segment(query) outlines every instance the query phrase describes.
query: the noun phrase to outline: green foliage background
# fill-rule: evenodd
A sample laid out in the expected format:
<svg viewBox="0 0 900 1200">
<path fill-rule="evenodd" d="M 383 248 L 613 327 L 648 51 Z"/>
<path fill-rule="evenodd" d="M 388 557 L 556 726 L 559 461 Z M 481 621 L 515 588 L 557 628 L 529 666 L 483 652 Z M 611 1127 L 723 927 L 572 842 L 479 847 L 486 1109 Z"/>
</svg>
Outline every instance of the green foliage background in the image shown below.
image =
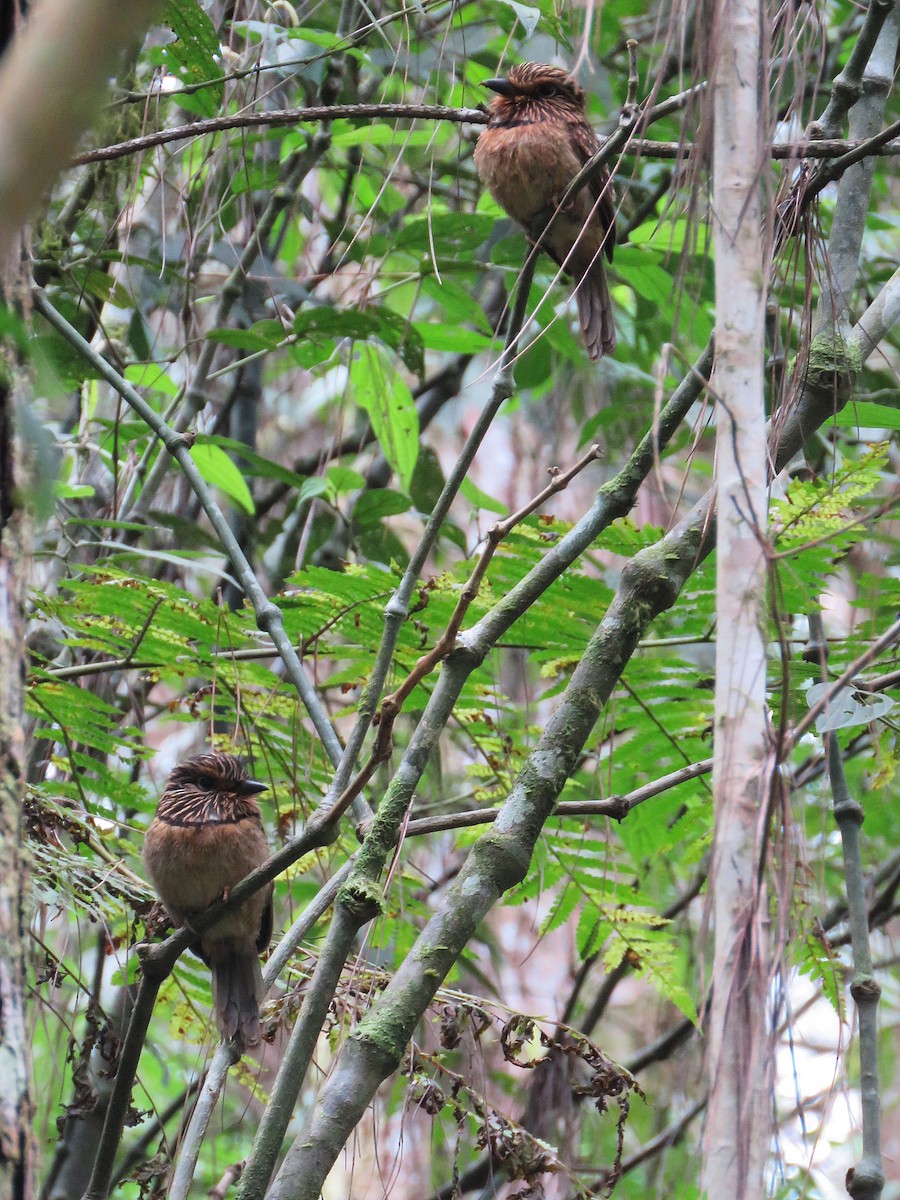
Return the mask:
<svg viewBox="0 0 900 1200">
<path fill-rule="evenodd" d="M 482 192 L 472 167 L 473 125 L 389 118 L 228 128 L 71 171 L 34 232 L 36 271 L 52 302 L 161 414 L 193 413 L 193 460 L 226 509 L 338 729 L 346 733 L 375 659 L 389 602 L 504 345 L 498 319 L 528 251 L 524 238 Z M 33 433 L 37 512 L 28 717 L 33 749 L 27 815 L 33 867 L 36 1133 L 45 1172 L 53 1161 L 58 1125 L 89 1110 L 98 1080 L 84 1073 L 94 1043 L 112 1053 L 107 1021 L 122 982 L 133 979 L 152 895 L 142 880 L 139 844 L 171 765 L 209 744 L 245 755 L 273 790 L 265 814 L 273 847 L 300 829 L 328 788 L 332 768 L 196 501 L 172 464 L 155 478 L 156 439 L 60 335 L 35 319 L 28 345 L 39 379 Z M 611 277 L 621 347 L 597 368 L 588 363 L 552 267 L 542 259 L 530 295 L 534 334 L 515 365 L 515 389 L 438 538 L 394 655 L 387 687 L 397 686 L 445 629 L 493 521 L 543 487 L 542 472 L 598 441 L 605 459 L 503 540 L 464 624 L 469 628 L 547 555 L 653 422 L 656 408 L 706 346 L 714 317 L 704 169 L 651 155 L 622 157 L 616 168 L 622 236 Z M 436 103 L 469 109 L 484 98 L 480 83 L 517 58 L 572 62 L 581 46 L 582 9 L 503 2 L 363 6 L 259 4 L 203 8 L 194 0 L 169 0 L 163 29 L 124 67 L 93 146 L 204 118 L 329 102 Z M 524 882 L 502 901 L 531 907 L 535 953 L 573 954 L 569 1008 L 532 1015 L 580 1026 L 606 980 L 630 976 L 647 1017 L 587 1030 L 619 1062 L 683 1018 L 695 1023 L 706 998 L 701 899 L 679 904 L 701 887 L 712 830 L 708 777 L 702 776 L 641 803 L 619 824 L 597 815 L 552 817 Z M 862 372 L 858 404 L 813 440 L 808 471 L 774 504 L 769 686 L 773 731 L 801 716 L 820 668 L 802 658 L 806 613 L 822 604 L 834 612 L 829 672 L 835 677 L 895 619 L 898 557 L 890 510 L 896 460 L 895 345 Z M 502 803 L 613 594 L 622 566 L 710 484 L 711 411 L 699 405 L 663 454 L 640 514 L 617 521 L 526 612 L 466 683 L 441 746 L 418 788 L 413 815 L 437 818 Z M 712 754 L 715 561 L 707 561 L 633 658 L 560 800 L 608 800 Z M 796 966 L 839 1008 L 841 948 L 824 950 L 816 924 L 842 896 L 840 859 L 811 737 L 800 743 L 793 766 L 806 782 L 779 821 Z M 333 1012 L 332 1047 L 404 954 L 481 826 L 406 839 L 356 971 L 348 971 Z M 516 1003 L 499 916 L 481 930 L 441 997 L 491 1014 L 490 1030 L 460 1050 L 436 1050 L 437 1006 L 421 1043 L 437 1055 L 424 1074 L 453 1070 L 514 1120 L 530 1076 L 501 1062 L 496 1032 Z M 631 0 L 612 0 L 589 39 L 589 119 L 610 131 L 627 96 L 626 36 L 638 37 L 642 98 L 656 82 L 660 99 L 681 91 L 702 67 L 691 16 L 683 74 L 668 66 L 667 17 Z M 207 971 L 186 955 L 163 991 L 141 1066 L 136 1138 L 197 1072 L 212 1043 Z M 856 793 L 865 799 L 868 869 L 891 864 L 900 835 L 894 792 L 897 755 L 892 717 L 867 722 L 841 732 Z M 777 263 L 770 412 L 790 401 L 785 359 L 802 351 L 832 211 L 827 192 L 818 209 L 820 234 Z M 631 1104 L 626 1155 L 667 1125 L 702 1086 L 697 1037 L 690 1058 L 660 1061 L 638 1078 L 648 1098 Z M 244 1060 L 195 1184 L 209 1188 L 249 1146 L 244 1112 L 265 1102 L 272 1077 Z M 798 9 L 774 33 L 792 68 L 773 77 L 771 104 L 800 129 L 823 105 Z M 420 1196 L 477 1160 L 486 1111 L 460 1091 L 457 1116 L 434 1121 L 429 1179 L 409 1168 Z M 887 160 L 879 160 L 859 279 L 861 305 L 894 271 L 897 222 Z M 277 927 L 284 930 L 359 843 L 348 822 L 336 843 L 296 864 L 277 883 Z M 582 1108 L 563 1156 L 583 1185 L 616 1156 L 616 1119 Z M 697 1127 L 679 1147 L 622 1177 L 615 1194 L 635 1197 L 693 1179 Z M 328 918 L 317 926 L 267 1010 L 276 1045 L 319 947 Z M 822 2 L 825 88 L 859 31 L 852 6 Z M 416 685 L 395 728 L 395 764 L 434 685 L 434 674 Z M 657 141 L 695 141 L 696 105 L 652 126 Z M 234 296 L 225 281 L 266 214 L 273 217 Z M 172 1124 L 145 1149 L 160 1173 L 175 1138 Z M 406 1079 L 380 1101 L 386 1114 L 404 1105 Z M 387 764 L 366 792 L 375 806 L 393 768 Z M 775 1191 L 795 1195 L 790 1154 Z M 790 167 L 773 166 L 772 190 L 790 181 Z"/>
</svg>

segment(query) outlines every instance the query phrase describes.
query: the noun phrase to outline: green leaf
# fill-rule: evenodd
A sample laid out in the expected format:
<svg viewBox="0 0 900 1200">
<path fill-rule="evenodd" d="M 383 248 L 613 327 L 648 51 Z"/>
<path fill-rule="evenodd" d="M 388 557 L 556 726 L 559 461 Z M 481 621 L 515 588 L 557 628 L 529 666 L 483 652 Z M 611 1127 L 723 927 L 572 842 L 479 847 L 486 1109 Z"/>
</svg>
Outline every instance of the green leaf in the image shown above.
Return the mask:
<svg viewBox="0 0 900 1200">
<path fill-rule="evenodd" d="M 303 26 L 286 30 L 287 39 L 304 41 L 330 49 L 340 49 L 345 52 L 347 47 L 347 38 L 334 32 L 307 26 Z M 236 23 L 237 28 L 242 23 Z"/>
<path fill-rule="evenodd" d="M 86 379 L 97 379 L 101 377 L 98 370 L 78 351 L 58 334 L 52 332 L 45 335 L 37 335 L 30 340 L 31 353 L 39 364 L 48 368 L 55 375 L 65 388 L 74 388 L 80 386 Z"/>
<path fill-rule="evenodd" d="M 772 522 L 778 527 L 777 544 L 779 550 L 790 549 L 807 554 L 815 554 L 816 547 L 805 548 L 807 543 L 829 540 L 831 546 L 818 548 L 828 557 L 829 569 L 835 545 L 848 546 L 865 535 L 865 526 L 848 524 L 847 517 L 852 508 L 880 486 L 885 459 L 886 447 L 884 443 L 873 443 L 856 459 L 848 457 L 842 464 L 840 470 L 828 477 L 811 480 L 798 479 L 792 480 L 787 497 L 772 504 Z"/>
<path fill-rule="evenodd" d="M 304 42 L 310 46 L 321 46 L 327 49 L 339 51 L 342 56 L 350 57 L 367 64 L 369 57 L 364 48 L 356 47 L 349 44 L 347 37 L 337 33 L 308 26 L 279 29 L 278 36 L 286 41 L 300 43 L 296 49 L 292 48 L 291 59 L 297 54 L 298 49 L 305 49 Z M 266 22 L 254 21 L 233 22 L 232 29 L 245 31 L 251 38 L 256 35 L 255 40 L 271 40 L 273 25 L 268 19 Z M 319 58 L 325 58 L 325 55 L 310 56 L 313 63 Z M 269 8 L 269 17 L 273 16 L 275 11 L 274 7 Z"/>
<path fill-rule="evenodd" d="M 414 323 L 414 327 L 420 335 L 425 346 L 430 349 L 456 353 L 475 353 L 490 348 L 494 342 L 493 338 L 484 334 L 456 326 L 423 321 Z"/>
<path fill-rule="evenodd" d="M 73 272 L 73 279 L 77 282 L 79 289 L 93 296 L 104 303 L 111 302 L 122 308 L 130 308 L 132 301 L 126 289 L 116 282 L 114 278 L 105 271 L 94 269 L 81 270 L 76 268 Z"/>
<path fill-rule="evenodd" d="M 139 979 L 141 962 L 137 954 L 133 953 L 129 955 L 123 968 L 114 970 L 110 979 L 111 984 L 116 987 L 121 987 L 137 983 Z"/>
<path fill-rule="evenodd" d="M 233 348 L 250 352 L 265 350 L 275 350 L 285 342 L 289 335 L 283 324 L 274 320 L 263 320 L 255 323 L 247 329 L 214 328 L 206 335 L 208 339 Z"/>
<path fill-rule="evenodd" d="M 833 420 L 829 418 L 828 425 L 833 423 L 842 428 L 855 429 L 861 428 L 872 429 L 900 429 L 900 408 L 869 402 L 856 402 L 849 404 L 839 412 Z"/>
<path fill-rule="evenodd" d="M 811 978 L 819 983 L 826 998 L 831 1005 L 841 1022 L 846 1022 L 847 1016 L 843 1000 L 843 983 L 841 978 L 839 960 L 829 951 L 824 935 L 813 932 L 808 933 L 806 938 L 798 943 L 797 957 L 799 973 Z"/>
<path fill-rule="evenodd" d="M 654 220 L 647 221 L 631 232 L 628 239 L 632 245 L 649 245 L 666 254 L 678 254 L 687 246 L 692 253 L 704 254 L 709 244 L 709 232 L 707 224 L 694 222 L 690 223 L 683 217 L 671 222 Z"/>
<path fill-rule="evenodd" d="M 393 123 L 356 125 L 350 126 L 348 122 L 335 122 L 336 131 L 332 135 L 332 145 L 337 148 L 345 148 L 353 146 L 371 146 L 401 144 L 405 147 L 429 145 L 433 139 L 433 133 L 428 130 L 397 129 Z M 338 125 L 342 126 L 341 130 L 336 129 Z"/>
<path fill-rule="evenodd" d="M 162 48 L 162 61 L 170 71 L 188 85 L 220 80 L 187 96 L 179 96 L 179 102 L 182 107 L 205 116 L 215 116 L 219 110 L 224 93 L 224 86 L 221 80 L 222 68 L 216 57 L 220 54 L 220 43 L 213 23 L 195 0 L 169 0 L 165 16 L 166 23 L 176 36 L 176 41 Z"/>
<path fill-rule="evenodd" d="M 22 355 L 27 355 L 30 332 L 28 327 L 18 314 L 14 312 L 5 304 L 0 301 L 0 336 L 11 341 Z"/>
<path fill-rule="evenodd" d="M 609 931 L 609 923 L 601 919 L 600 909 L 593 905 L 585 905 L 581 910 L 576 929 L 576 943 L 579 955 L 583 960 L 596 953 L 601 942 L 607 935 Z"/>
<path fill-rule="evenodd" d="M 191 456 L 205 481 L 221 490 L 236 504 L 249 514 L 253 514 L 255 510 L 253 499 L 242 473 L 229 456 L 219 447 L 203 440 L 199 440 L 191 449 Z"/>
<path fill-rule="evenodd" d="M 327 493 L 332 489 L 329 480 L 325 477 L 315 476 L 307 479 L 301 486 L 298 491 L 298 500 L 305 501 Z"/>
<path fill-rule="evenodd" d="M 366 343 L 356 349 L 350 369 L 351 392 L 357 404 L 368 413 L 375 434 L 388 462 L 397 474 L 404 489 L 408 491 L 417 459 L 419 444 L 419 429 L 418 414 L 409 388 L 397 369 L 397 364 L 379 346 Z"/>
<path fill-rule="evenodd" d="M 425 275 L 422 280 L 422 292 L 442 307 L 447 321 L 460 325 L 464 322 L 474 325 L 487 335 L 491 334 L 491 327 L 482 307 L 473 295 L 471 286 L 465 287 L 462 283 L 448 275 L 442 275 L 440 282 L 434 275 Z"/>
<path fill-rule="evenodd" d="M 424 370 L 424 356 L 421 336 L 404 317 L 385 307 L 374 305 L 363 310 L 339 310 L 324 306 L 302 310 L 294 319 L 294 330 L 298 337 L 316 340 L 345 337 L 363 341 L 377 338 L 396 351 L 410 370 L 420 377 Z"/>
<path fill-rule="evenodd" d="M 372 489 L 363 492 L 359 497 L 353 509 L 352 515 L 354 520 L 362 526 L 374 524 L 386 517 L 408 511 L 413 506 L 409 497 L 390 489 Z"/>
<path fill-rule="evenodd" d="M 509 510 L 503 503 L 478 488 L 470 479 L 466 478 L 461 484 L 460 493 L 477 508 L 497 513 L 502 516 L 509 516 Z"/>
<path fill-rule="evenodd" d="M 330 486 L 338 494 L 365 489 L 365 478 L 358 472 L 349 467 L 339 466 L 331 466 L 326 473 L 326 477 Z"/>
<path fill-rule="evenodd" d="M 407 219 L 393 244 L 408 250 L 429 251 L 437 247 L 443 255 L 452 253 L 451 244 L 455 243 L 471 254 L 471 249 L 486 240 L 491 233 L 496 222 L 493 215 L 459 212 L 434 212 Z"/>
<path fill-rule="evenodd" d="M 669 921 L 652 913 L 641 912 L 631 908 L 616 908 L 605 913 L 610 924 L 612 936 L 603 954 L 604 965 L 608 971 L 613 971 L 627 954 L 638 975 L 652 985 L 663 997 L 671 1002 L 695 1025 L 699 1025 L 699 1017 L 692 997 L 679 978 L 681 964 L 678 960 L 678 949 L 669 932 Z"/>
<path fill-rule="evenodd" d="M 127 734 L 137 735 L 137 730 L 122 729 L 120 712 L 87 690 L 65 680 L 54 680 L 42 682 L 26 695 L 26 705 L 28 712 L 49 718 L 59 729 L 64 729 L 71 741 L 86 744 L 109 755 L 115 755 L 123 746 Z"/>
<path fill-rule="evenodd" d="M 238 440 L 217 435 L 205 435 L 203 441 L 231 451 L 246 463 L 247 473 L 257 477 L 275 480 L 286 484 L 294 488 L 300 489 L 310 482 L 308 478 L 300 475 L 257 453 Z"/>
<path fill-rule="evenodd" d="M 672 275 L 661 266 L 656 255 L 625 246 L 617 250 L 615 262 L 616 272 L 640 295 L 651 302 L 661 304 L 668 303 L 673 293 L 674 285 Z"/>
<path fill-rule="evenodd" d="M 445 481 L 438 457 L 434 451 L 426 446 L 421 446 L 411 485 L 410 496 L 419 512 L 428 513 L 432 511 L 443 489 Z"/>
<path fill-rule="evenodd" d="M 541 926 L 541 935 L 544 936 L 565 924 L 581 901 L 582 897 L 579 889 L 573 886 L 568 886 L 564 884 L 552 904 L 550 911 Z"/>
<path fill-rule="evenodd" d="M 93 486 L 89 485 L 75 485 L 60 481 L 56 481 L 53 485 L 53 492 L 56 497 L 65 498 L 83 498 L 95 495 L 95 490 Z"/>
<path fill-rule="evenodd" d="M 161 365 L 153 363 L 134 363 L 126 366 L 124 373 L 125 378 L 137 387 L 151 389 L 173 397 L 178 394 L 180 389 Z"/>
</svg>

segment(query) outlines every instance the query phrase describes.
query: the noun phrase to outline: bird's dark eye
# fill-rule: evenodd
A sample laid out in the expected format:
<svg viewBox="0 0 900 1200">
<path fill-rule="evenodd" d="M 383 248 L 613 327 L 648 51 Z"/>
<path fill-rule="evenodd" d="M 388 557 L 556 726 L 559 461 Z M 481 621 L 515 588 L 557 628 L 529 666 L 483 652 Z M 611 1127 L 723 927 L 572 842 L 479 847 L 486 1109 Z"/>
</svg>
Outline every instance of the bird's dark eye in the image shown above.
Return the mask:
<svg viewBox="0 0 900 1200">
<path fill-rule="evenodd" d="M 555 95 L 557 91 L 557 89 L 555 85 L 551 83 L 541 83 L 537 89 L 537 94 L 545 99 Z"/>
<path fill-rule="evenodd" d="M 201 775 L 198 779 L 198 785 L 204 790 L 213 790 L 217 787 L 216 782 L 211 776 L 205 775 Z"/>
</svg>

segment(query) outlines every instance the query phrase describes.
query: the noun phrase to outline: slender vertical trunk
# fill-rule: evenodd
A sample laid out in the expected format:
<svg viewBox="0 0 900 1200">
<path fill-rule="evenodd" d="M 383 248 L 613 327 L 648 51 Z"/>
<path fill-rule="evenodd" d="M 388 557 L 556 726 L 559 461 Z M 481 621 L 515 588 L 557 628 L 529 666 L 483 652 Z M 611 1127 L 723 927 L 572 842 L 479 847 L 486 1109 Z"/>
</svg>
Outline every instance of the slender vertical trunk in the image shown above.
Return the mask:
<svg viewBox="0 0 900 1200">
<path fill-rule="evenodd" d="M 714 388 L 717 399 L 717 498 L 718 502 L 717 645 L 714 770 L 715 837 L 710 901 L 715 938 L 708 1048 L 710 1101 L 703 1169 L 704 1195 L 749 1200 L 763 1195 L 763 1172 L 770 1128 L 769 1078 L 770 1040 L 765 1020 L 768 977 L 767 898 L 761 863 L 769 778 L 765 708 L 766 538 L 767 485 L 764 398 L 764 330 L 765 290 L 761 190 L 764 163 L 765 116 L 761 109 L 761 14 L 759 0 L 718 0 L 715 41 L 713 210 L 717 320 Z"/>
<path fill-rule="evenodd" d="M 0 1200 L 31 1200 L 31 1107 L 25 1012 L 25 893 L 26 873 L 23 837 L 23 798 L 26 763 L 23 723 L 23 691 L 25 671 L 24 622 L 27 522 L 17 503 L 11 386 L 0 363 Z"/>
</svg>

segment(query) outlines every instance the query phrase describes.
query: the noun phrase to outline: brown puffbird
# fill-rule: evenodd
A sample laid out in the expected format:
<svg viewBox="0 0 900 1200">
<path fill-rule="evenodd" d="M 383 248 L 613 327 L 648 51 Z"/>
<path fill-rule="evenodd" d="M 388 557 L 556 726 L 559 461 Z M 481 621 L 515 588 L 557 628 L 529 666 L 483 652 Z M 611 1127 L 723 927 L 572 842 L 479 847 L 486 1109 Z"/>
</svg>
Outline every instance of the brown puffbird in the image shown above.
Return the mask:
<svg viewBox="0 0 900 1200">
<path fill-rule="evenodd" d="M 161 901 L 176 928 L 187 925 L 270 856 L 256 796 L 268 786 L 250 779 L 243 765 L 231 755 L 214 753 L 195 757 L 180 764 L 172 772 L 144 840 L 143 859 Z M 273 922 L 272 904 L 273 886 L 270 882 L 196 940 L 194 948 L 211 968 L 216 1023 L 223 1039 L 231 1040 L 239 1053 L 260 1041 L 259 1003 L 263 995 L 259 956 L 270 944 Z"/>
<path fill-rule="evenodd" d="M 570 182 L 602 145 L 585 117 L 585 92 L 566 71 L 545 64 L 527 63 L 513 66 L 506 77 L 486 80 L 484 85 L 497 94 L 489 108 L 489 120 L 476 145 L 474 160 L 479 176 L 500 206 L 573 278 L 581 327 L 591 359 L 613 352 L 616 337 L 603 255 L 612 260 L 615 241 L 615 203 L 609 173 L 605 168 L 560 211 L 547 235 L 543 234 Z"/>
</svg>

